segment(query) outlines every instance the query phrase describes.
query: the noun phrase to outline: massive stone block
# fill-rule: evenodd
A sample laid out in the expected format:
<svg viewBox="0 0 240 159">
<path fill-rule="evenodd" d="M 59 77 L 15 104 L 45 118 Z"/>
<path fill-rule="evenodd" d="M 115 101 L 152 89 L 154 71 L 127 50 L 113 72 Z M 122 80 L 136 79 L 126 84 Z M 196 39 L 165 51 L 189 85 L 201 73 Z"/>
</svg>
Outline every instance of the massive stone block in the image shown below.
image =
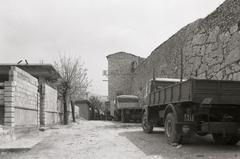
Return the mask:
<svg viewBox="0 0 240 159">
<path fill-rule="evenodd" d="M 138 66 L 133 77 L 133 90 L 132 94 L 136 94 L 140 96 L 143 96 L 145 84 L 153 75 L 153 68 L 155 68 L 155 75 L 159 77 L 163 77 L 180 78 L 180 62 L 181 52 L 183 55 L 184 72 L 183 74 L 185 79 L 192 78 L 224 79 L 233 80 L 238 80 L 240 69 L 239 65 L 240 57 L 240 14 L 240 0 L 227 0 L 213 12 L 203 19 L 200 19 L 186 26 L 174 35 L 168 40 L 155 49 L 145 61 Z"/>
</svg>

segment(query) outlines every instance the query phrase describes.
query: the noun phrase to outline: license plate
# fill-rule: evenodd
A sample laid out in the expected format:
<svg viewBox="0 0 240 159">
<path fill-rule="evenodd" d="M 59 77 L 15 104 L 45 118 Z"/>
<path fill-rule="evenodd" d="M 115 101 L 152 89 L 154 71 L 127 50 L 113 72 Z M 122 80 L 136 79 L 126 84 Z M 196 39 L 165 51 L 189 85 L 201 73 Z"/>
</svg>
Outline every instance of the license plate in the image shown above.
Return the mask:
<svg viewBox="0 0 240 159">
<path fill-rule="evenodd" d="M 192 114 L 184 114 L 184 121 L 194 121 L 194 115 Z"/>
</svg>

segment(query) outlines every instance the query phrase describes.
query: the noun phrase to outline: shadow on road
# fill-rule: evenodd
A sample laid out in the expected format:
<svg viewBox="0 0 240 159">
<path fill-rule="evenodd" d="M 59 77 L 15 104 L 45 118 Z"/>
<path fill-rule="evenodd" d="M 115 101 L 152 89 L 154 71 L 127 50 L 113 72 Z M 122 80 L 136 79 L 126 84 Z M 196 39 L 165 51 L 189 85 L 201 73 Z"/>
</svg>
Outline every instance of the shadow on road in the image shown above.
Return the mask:
<svg viewBox="0 0 240 159">
<path fill-rule="evenodd" d="M 141 127 L 141 124 L 139 123 L 123 123 L 111 121 L 110 123 L 113 123 L 111 125 L 97 126 L 97 128 L 112 129 L 122 129 L 127 128 L 125 129 L 133 128 L 137 128 Z"/>
<path fill-rule="evenodd" d="M 200 154 L 205 153 L 210 154 L 219 153 L 217 154 L 226 153 L 239 153 L 239 157 L 240 155 L 240 146 L 232 146 L 216 145 L 213 141 L 211 135 L 205 136 L 206 137 L 193 136 L 190 144 L 184 145 L 179 148 L 174 147 L 168 144 L 166 140 L 165 135 L 163 130 L 159 131 L 155 131 L 151 134 L 146 134 L 143 132 L 139 130 L 140 131 L 126 131 L 119 133 L 119 135 L 125 137 L 141 150 L 143 152 L 148 156 L 151 155 L 160 155 L 167 158 L 173 156 L 171 157 L 175 157 L 177 155 L 181 155 L 178 157 L 184 156 L 188 154 L 190 155 L 195 154 Z"/>
</svg>

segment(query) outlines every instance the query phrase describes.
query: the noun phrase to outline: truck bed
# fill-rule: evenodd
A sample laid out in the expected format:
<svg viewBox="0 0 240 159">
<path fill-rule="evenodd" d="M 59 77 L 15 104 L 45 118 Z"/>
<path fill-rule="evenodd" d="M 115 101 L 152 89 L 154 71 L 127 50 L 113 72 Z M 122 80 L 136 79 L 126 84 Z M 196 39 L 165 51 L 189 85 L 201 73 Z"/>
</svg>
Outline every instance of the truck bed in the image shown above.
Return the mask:
<svg viewBox="0 0 240 159">
<path fill-rule="evenodd" d="M 117 109 L 141 109 L 140 104 L 137 102 L 138 103 L 134 102 L 129 102 L 127 103 L 118 103 L 117 105 Z"/>
<path fill-rule="evenodd" d="M 150 93 L 149 98 L 149 100 L 150 106 L 163 105 L 169 104 L 171 103 L 190 102 L 197 103 L 223 105 L 240 105 L 240 81 L 215 80 L 197 79 L 190 79 L 184 82 L 175 84 L 162 89 L 157 90 Z"/>
</svg>

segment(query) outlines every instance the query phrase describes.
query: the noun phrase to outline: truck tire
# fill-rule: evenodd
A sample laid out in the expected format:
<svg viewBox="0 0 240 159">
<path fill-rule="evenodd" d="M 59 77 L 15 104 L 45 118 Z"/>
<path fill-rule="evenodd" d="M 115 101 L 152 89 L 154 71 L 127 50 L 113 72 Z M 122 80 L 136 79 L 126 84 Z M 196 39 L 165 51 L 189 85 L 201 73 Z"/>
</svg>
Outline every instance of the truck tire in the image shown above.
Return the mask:
<svg viewBox="0 0 240 159">
<path fill-rule="evenodd" d="M 164 126 L 165 128 L 165 135 L 167 139 L 167 141 L 169 144 L 174 143 L 180 143 L 181 139 L 179 135 L 177 134 L 175 125 L 176 123 L 176 118 L 172 112 L 171 112 L 167 114 L 166 117 Z"/>
<path fill-rule="evenodd" d="M 142 116 L 142 127 L 144 132 L 146 133 L 150 133 L 153 131 L 153 127 L 151 124 L 150 126 L 148 120 L 147 116 L 147 112 L 144 112 Z"/>
<path fill-rule="evenodd" d="M 212 135 L 215 142 L 215 143 L 223 145 L 233 145 L 237 144 L 240 139 L 238 135 L 234 134 L 226 134 L 224 138 L 223 134 L 217 134 L 213 133 Z"/>
</svg>

